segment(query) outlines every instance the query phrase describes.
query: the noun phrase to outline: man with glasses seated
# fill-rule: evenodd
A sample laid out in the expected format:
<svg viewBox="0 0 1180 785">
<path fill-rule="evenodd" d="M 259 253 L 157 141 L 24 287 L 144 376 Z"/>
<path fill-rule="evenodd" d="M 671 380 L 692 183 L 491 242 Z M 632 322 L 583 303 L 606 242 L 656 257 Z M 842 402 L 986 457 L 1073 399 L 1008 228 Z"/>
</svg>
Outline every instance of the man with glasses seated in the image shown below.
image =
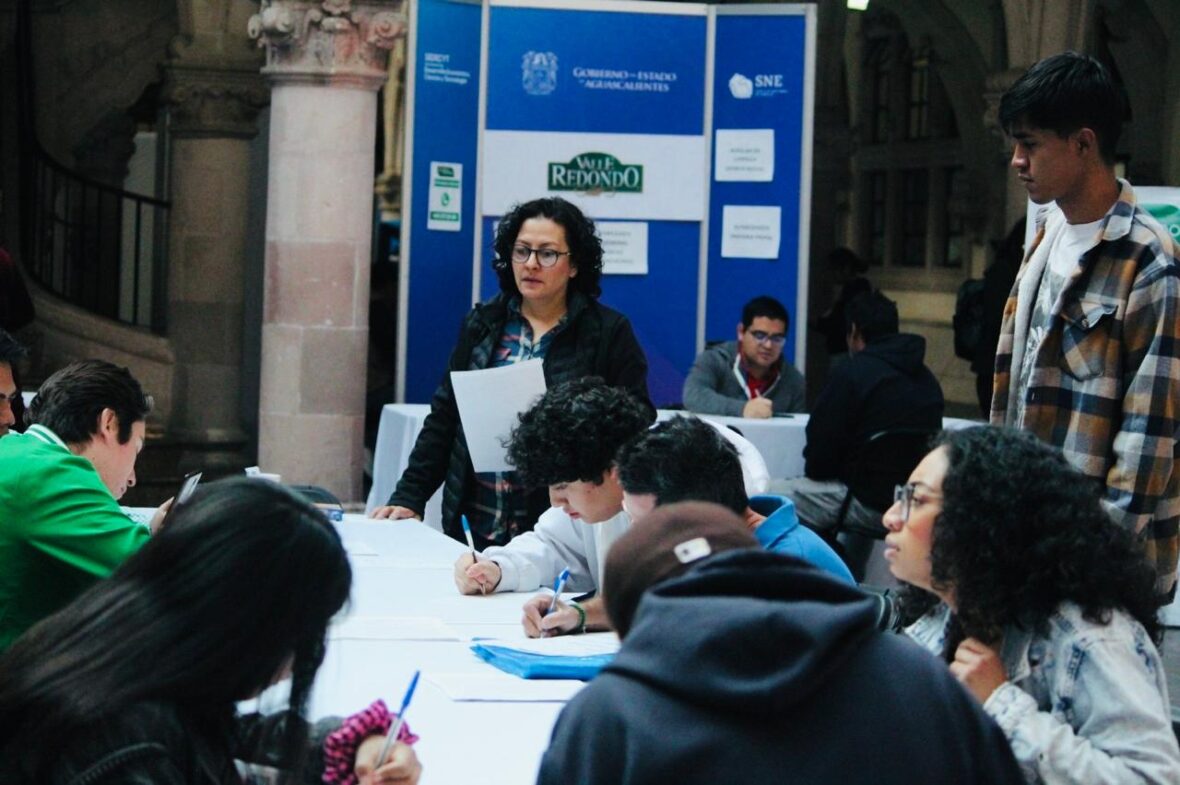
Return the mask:
<svg viewBox="0 0 1180 785">
<path fill-rule="evenodd" d="M 769 296 L 758 296 L 743 306 L 742 320 L 737 326 L 737 340 L 722 343 L 707 349 L 698 356 L 683 387 L 683 402 L 686 409 L 698 413 L 768 419 L 776 413 L 805 412 L 804 376 L 783 360 L 782 354 L 790 323 L 788 312 L 780 302 Z"/>
</svg>

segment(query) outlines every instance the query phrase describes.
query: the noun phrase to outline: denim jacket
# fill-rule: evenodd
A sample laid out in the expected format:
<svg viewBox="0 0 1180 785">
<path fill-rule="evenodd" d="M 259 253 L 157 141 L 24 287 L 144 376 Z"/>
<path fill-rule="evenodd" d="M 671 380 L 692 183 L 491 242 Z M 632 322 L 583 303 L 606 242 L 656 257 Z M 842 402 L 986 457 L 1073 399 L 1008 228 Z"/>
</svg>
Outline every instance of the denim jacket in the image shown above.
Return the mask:
<svg viewBox="0 0 1180 785">
<path fill-rule="evenodd" d="M 1108 624 L 1096 624 L 1085 619 L 1079 607 L 1067 601 L 1048 621 L 1047 636 L 1013 626 L 1005 629 L 1000 657 L 1009 678 L 985 701 L 984 708 L 1002 728 L 1029 783 L 1180 783 L 1180 748 L 1171 727 L 1169 701 L 1161 656 L 1143 627 L 1124 611 L 1114 611 Z M 906 634 L 935 655 L 942 655 L 951 612 L 944 603 L 906 629 Z"/>
</svg>

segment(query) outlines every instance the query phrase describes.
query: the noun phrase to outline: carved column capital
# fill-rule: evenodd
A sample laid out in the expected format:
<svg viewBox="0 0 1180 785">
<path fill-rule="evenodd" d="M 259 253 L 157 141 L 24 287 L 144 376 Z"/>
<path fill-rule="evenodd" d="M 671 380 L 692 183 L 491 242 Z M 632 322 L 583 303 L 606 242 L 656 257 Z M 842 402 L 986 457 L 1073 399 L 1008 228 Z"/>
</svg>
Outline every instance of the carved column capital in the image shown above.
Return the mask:
<svg viewBox="0 0 1180 785">
<path fill-rule="evenodd" d="M 269 103 L 269 87 L 256 71 L 218 68 L 200 64 L 172 63 L 166 67 L 166 76 L 162 97 L 172 108 L 170 131 L 177 137 L 224 137 L 251 138 L 257 133 L 256 120 L 259 110 Z"/>
<path fill-rule="evenodd" d="M 317 0 L 262 0 L 260 12 L 249 19 L 248 34 L 267 50 L 266 64 L 261 72 L 276 81 L 360 87 L 375 91 L 386 81 L 388 52 L 406 32 L 407 27 L 401 0 Z"/>
</svg>

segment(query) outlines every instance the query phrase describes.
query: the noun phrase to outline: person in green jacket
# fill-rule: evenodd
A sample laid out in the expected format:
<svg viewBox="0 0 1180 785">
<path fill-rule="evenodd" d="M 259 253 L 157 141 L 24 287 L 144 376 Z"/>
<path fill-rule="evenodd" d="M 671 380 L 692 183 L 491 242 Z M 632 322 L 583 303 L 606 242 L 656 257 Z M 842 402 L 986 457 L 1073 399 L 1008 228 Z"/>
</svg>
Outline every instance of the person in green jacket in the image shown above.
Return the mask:
<svg viewBox="0 0 1180 785">
<path fill-rule="evenodd" d="M 132 521 L 121 509 L 117 501 L 135 481 L 135 462 L 145 438 L 145 420 L 152 403 L 128 370 L 103 361 L 89 360 L 68 365 L 47 378 L 27 412 L 31 425 L 24 434 L 11 433 L 0 441 L 0 652 L 4 650 L 28 628 L 60 608 L 100 578 L 104 578 L 148 540 L 150 529 Z M 152 525 L 158 527 L 163 512 L 158 510 Z"/>
</svg>

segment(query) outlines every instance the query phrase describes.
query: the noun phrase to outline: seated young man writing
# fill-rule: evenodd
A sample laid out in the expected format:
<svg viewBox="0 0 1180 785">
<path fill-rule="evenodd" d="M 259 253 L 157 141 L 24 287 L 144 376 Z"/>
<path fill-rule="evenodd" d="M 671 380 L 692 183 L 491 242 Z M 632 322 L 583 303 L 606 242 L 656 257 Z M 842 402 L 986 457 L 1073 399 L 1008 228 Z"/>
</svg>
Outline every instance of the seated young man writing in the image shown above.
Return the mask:
<svg viewBox="0 0 1180 785">
<path fill-rule="evenodd" d="M 552 387 L 530 410 L 522 414 L 509 439 L 508 458 L 525 484 L 532 487 L 548 486 L 552 507 L 539 518 L 533 531 L 520 534 L 506 545 L 486 548 L 475 563 L 467 552 L 455 564 L 454 580 L 463 594 L 514 591 L 532 591 L 551 584 L 563 569 L 571 570 L 566 590 L 577 592 L 596 591 L 601 584 L 602 567 L 609 547 L 631 524 L 622 507 L 623 493 L 612 471 L 613 460 L 620 446 L 645 430 L 653 417 L 648 405 L 621 388 L 607 386 L 600 378 L 588 377 Z M 564 608 L 575 620 L 569 628 L 609 629 L 600 604 L 592 601 L 580 612 L 576 608 Z M 548 608 L 549 596 L 543 596 L 544 608 L 532 601 L 526 607 L 525 626 L 530 635 L 538 635 L 539 627 L 529 624 Z"/>
</svg>

